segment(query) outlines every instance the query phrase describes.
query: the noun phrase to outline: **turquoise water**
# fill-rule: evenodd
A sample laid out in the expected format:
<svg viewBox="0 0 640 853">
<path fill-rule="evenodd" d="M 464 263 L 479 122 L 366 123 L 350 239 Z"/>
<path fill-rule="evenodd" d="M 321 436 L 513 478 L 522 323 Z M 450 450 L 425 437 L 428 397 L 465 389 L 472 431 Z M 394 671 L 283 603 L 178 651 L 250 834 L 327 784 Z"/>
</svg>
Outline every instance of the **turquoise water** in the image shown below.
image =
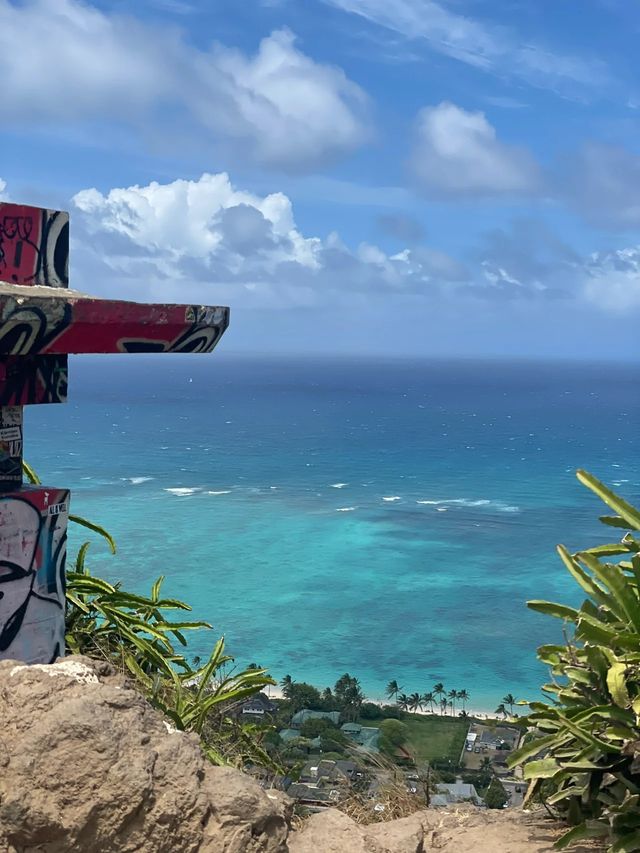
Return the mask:
<svg viewBox="0 0 640 853">
<path fill-rule="evenodd" d="M 269 666 L 274 674 L 327 685 L 346 670 L 358 676 L 369 696 L 380 696 L 388 680 L 395 677 L 408 692 L 429 690 L 435 681 L 471 693 L 473 707 L 490 707 L 508 690 L 522 698 L 533 695 L 543 673 L 535 661 L 534 646 L 557 636 L 554 621 L 526 611 L 526 598 L 579 599 L 553 550 L 559 541 L 578 549 L 611 537 L 596 521 L 601 506 L 574 478 L 575 468 L 586 467 L 633 500 L 640 498 L 638 438 L 640 379 L 635 366 L 514 363 L 235 359 L 217 353 L 212 357 L 110 357 L 73 362 L 69 405 L 32 407 L 27 413 L 26 455 L 48 485 L 72 487 L 72 509 L 105 525 L 119 541 L 119 554 L 113 559 L 98 540 L 93 547 L 93 570 L 142 591 L 161 573 L 167 576 L 166 592 L 193 603 L 195 616 L 211 621 L 241 662 Z M 204 654 L 213 636 L 195 642 L 194 653 Z M 72 530 L 72 552 L 81 538 Z"/>
</svg>

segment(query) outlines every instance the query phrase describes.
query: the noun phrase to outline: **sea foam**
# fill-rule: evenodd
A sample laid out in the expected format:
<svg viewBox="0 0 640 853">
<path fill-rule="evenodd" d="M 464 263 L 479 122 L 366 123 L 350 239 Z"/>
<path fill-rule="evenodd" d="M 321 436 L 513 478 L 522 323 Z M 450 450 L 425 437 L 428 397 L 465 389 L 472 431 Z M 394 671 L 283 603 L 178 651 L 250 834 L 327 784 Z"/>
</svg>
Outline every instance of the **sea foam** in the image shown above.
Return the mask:
<svg viewBox="0 0 640 853">
<path fill-rule="evenodd" d="M 444 505 L 457 505 L 467 507 L 486 507 L 503 512 L 520 512 L 520 507 L 500 501 L 494 501 L 487 499 L 479 499 L 475 500 L 463 498 L 457 498 L 455 499 L 427 500 L 417 500 L 416 503 L 422 505 L 429 505 L 434 506 L 441 510 Z"/>
<path fill-rule="evenodd" d="M 176 487 L 174 488 L 166 488 L 162 490 L 165 491 L 176 496 L 187 496 L 192 495 L 203 490 L 195 487 L 192 488 L 184 487 Z"/>
</svg>

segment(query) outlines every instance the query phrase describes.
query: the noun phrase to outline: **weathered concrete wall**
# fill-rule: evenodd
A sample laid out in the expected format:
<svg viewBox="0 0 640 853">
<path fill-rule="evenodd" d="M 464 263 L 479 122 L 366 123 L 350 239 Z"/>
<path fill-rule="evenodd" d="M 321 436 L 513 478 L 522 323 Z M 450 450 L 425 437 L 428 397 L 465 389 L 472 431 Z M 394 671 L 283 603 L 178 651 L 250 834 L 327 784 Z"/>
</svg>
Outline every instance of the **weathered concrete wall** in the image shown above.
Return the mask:
<svg viewBox="0 0 640 853">
<path fill-rule="evenodd" d="M 15 493 L 0 494 L 0 659 L 12 659 L 35 663 L 47 663 L 64 654 L 65 571 L 69 492 L 64 490 L 25 486 Z"/>
</svg>

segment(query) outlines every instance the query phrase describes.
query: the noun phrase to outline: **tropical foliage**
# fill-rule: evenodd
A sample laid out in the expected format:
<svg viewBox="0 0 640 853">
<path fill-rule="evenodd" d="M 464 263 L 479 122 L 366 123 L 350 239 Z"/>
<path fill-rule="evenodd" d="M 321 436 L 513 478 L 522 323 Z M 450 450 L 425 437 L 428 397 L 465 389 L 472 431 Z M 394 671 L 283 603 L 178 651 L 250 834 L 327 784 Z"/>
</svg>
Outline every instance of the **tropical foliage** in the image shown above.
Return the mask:
<svg viewBox="0 0 640 853">
<path fill-rule="evenodd" d="M 242 670 L 228 669 L 233 660 L 225 651 L 224 637 L 218 640 L 203 666 L 198 659 L 189 660 L 187 633 L 196 630 L 210 630 L 211 626 L 205 622 L 171 619 L 172 614 L 189 612 L 192 608 L 182 601 L 162 596 L 163 577 L 157 578 L 148 597 L 128 592 L 118 583 L 113 584 L 92 575 L 86 563 L 90 542 L 83 542 L 66 577 L 66 644 L 68 652 L 106 660 L 131 677 L 150 702 L 167 716 L 177 729 L 199 733 L 205 754 L 216 763 L 242 763 L 246 760 L 270 761 L 261 748 L 255 727 L 240 724 L 231 712 L 242 702 L 273 682 L 264 670 L 252 666 Z M 116 545 L 110 534 L 99 525 L 72 514 L 69 521 L 102 537 L 107 543 L 112 554 L 116 554 Z M 26 463 L 24 473 L 31 483 L 39 484 L 39 477 Z"/>
<path fill-rule="evenodd" d="M 624 531 L 621 541 L 571 553 L 563 545 L 557 549 L 565 566 L 587 597 L 579 608 L 542 601 L 529 601 L 528 607 L 563 621 L 565 642 L 540 646 L 537 657 L 550 667 L 551 679 L 543 688 L 548 701 L 530 703 L 531 712 L 525 721 L 536 735 L 509 758 L 510 766 L 524 762 L 525 778 L 531 780 L 528 799 L 545 793 L 546 803 L 561 812 L 573 826 L 556 845 L 561 848 L 586 837 L 600 837 L 608 840 L 610 853 L 627 853 L 640 850 L 640 535 L 640 512 L 591 475 L 579 470 L 578 480 L 594 492 L 616 514 L 600 517 L 606 526 Z"/>
</svg>

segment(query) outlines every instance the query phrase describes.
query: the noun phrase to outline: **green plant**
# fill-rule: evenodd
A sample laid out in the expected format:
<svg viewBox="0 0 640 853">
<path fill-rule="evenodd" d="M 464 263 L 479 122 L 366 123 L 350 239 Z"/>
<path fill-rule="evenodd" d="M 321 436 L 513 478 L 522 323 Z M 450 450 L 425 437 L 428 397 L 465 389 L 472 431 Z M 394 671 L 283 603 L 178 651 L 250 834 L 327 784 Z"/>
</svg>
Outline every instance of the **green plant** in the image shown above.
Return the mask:
<svg viewBox="0 0 640 853">
<path fill-rule="evenodd" d="M 268 766 L 273 764 L 260 744 L 264 733 L 255 726 L 239 723 L 232 713 L 240 703 L 274 682 L 263 669 L 250 666 L 243 670 L 227 672 L 227 665 L 234 659 L 225 653 L 224 637 L 218 640 L 204 665 L 189 662 L 185 632 L 202 629 L 211 630 L 209 623 L 198 621 L 171 621 L 167 613 L 191 611 L 191 607 L 180 600 L 160 596 L 164 577 L 156 579 L 149 596 L 134 594 L 91 574 L 87 566 L 87 555 L 90 543 L 85 541 L 80 547 L 71 570 L 66 573 L 66 646 L 68 652 L 106 660 L 128 674 L 152 704 L 166 715 L 177 729 L 199 733 L 204 751 L 214 763 L 257 761 Z M 79 516 L 69 515 L 70 522 L 96 533 L 106 541 L 112 554 L 116 553 L 116 542 L 104 528 Z M 41 484 L 33 469 L 23 462 L 24 475 L 33 484 Z"/>
<path fill-rule="evenodd" d="M 508 795 L 503 785 L 497 778 L 493 778 L 485 794 L 484 799 L 486 806 L 491 809 L 501 809 L 508 801 Z"/>
<path fill-rule="evenodd" d="M 536 734 L 509 758 L 509 766 L 524 763 L 524 776 L 531 781 L 527 799 L 535 798 L 543 786 L 554 788 L 545 803 L 555 808 L 574 826 L 556 844 L 561 849 L 582 838 L 599 837 L 608 840 L 610 853 L 625 853 L 640 850 L 640 539 L 640 512 L 587 472 L 578 471 L 578 480 L 594 492 L 616 515 L 600 517 L 605 525 L 626 531 L 620 542 L 598 546 L 571 555 L 562 545 L 557 549 L 565 567 L 587 596 L 579 608 L 542 601 L 527 602 L 531 609 L 563 620 L 566 642 L 540 646 L 537 657 L 551 668 L 551 681 L 542 688 L 549 702 L 530 702 L 531 713 L 523 720 Z"/>
</svg>

